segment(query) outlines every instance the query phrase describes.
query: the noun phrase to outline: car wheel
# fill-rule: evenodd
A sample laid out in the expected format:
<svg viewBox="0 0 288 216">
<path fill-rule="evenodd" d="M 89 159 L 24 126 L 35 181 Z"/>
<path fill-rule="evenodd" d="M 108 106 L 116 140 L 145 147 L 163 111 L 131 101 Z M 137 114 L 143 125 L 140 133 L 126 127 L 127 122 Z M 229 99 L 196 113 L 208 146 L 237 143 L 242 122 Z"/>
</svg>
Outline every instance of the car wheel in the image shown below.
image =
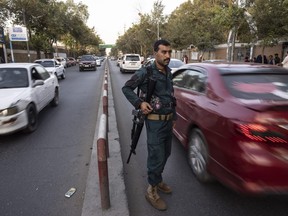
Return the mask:
<svg viewBox="0 0 288 216">
<path fill-rule="evenodd" d="M 212 179 L 211 175 L 209 174 L 207 170 L 207 166 L 209 161 L 208 147 L 203 134 L 199 129 L 195 129 L 191 131 L 188 147 L 188 152 L 187 156 L 188 158 L 188 162 L 193 172 L 198 180 L 202 182 L 210 182 Z"/>
<path fill-rule="evenodd" d="M 57 88 L 56 87 L 53 100 L 50 102 L 51 105 L 55 107 L 56 106 L 58 106 L 59 102 L 59 89 Z"/>
<path fill-rule="evenodd" d="M 61 76 L 61 79 L 65 79 L 66 77 L 65 72 L 64 70 Z"/>
<path fill-rule="evenodd" d="M 33 104 L 29 104 L 27 108 L 26 109 L 28 121 L 27 127 L 25 128 L 24 132 L 29 133 L 31 133 L 37 129 L 38 123 L 38 116 L 37 111 L 34 105 Z"/>
<path fill-rule="evenodd" d="M 97 71 L 97 67 L 96 68 L 95 66 L 94 71 Z"/>
<path fill-rule="evenodd" d="M 80 73 L 82 70 L 80 67 L 79 69 Z"/>
</svg>

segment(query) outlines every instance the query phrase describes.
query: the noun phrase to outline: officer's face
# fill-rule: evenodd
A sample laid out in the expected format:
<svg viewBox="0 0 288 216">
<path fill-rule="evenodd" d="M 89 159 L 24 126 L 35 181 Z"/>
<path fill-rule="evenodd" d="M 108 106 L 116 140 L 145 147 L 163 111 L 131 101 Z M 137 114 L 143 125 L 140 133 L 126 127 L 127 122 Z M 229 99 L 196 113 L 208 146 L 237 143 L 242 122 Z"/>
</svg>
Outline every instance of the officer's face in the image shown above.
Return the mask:
<svg viewBox="0 0 288 216">
<path fill-rule="evenodd" d="M 164 67 L 169 64 L 171 56 L 172 50 L 170 46 L 159 45 L 159 49 L 156 53 L 155 51 L 155 56 L 156 64 L 160 65 L 158 66 Z"/>
</svg>

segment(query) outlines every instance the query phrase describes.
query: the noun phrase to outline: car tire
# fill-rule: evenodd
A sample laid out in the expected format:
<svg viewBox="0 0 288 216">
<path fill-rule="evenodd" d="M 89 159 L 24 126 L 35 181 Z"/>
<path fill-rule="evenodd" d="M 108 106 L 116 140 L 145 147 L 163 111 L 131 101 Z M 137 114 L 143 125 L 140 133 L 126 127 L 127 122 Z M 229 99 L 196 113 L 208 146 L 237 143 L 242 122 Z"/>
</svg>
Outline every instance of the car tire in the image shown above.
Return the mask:
<svg viewBox="0 0 288 216">
<path fill-rule="evenodd" d="M 97 71 L 97 67 L 96 68 L 95 66 L 94 71 Z"/>
<path fill-rule="evenodd" d="M 212 176 L 208 173 L 207 169 L 209 161 L 209 152 L 208 148 L 207 143 L 203 134 L 198 128 L 192 130 L 189 139 L 188 147 L 187 152 L 187 156 L 188 162 L 194 174 L 199 181 L 204 183 L 212 181 Z"/>
<path fill-rule="evenodd" d="M 61 76 L 61 79 L 65 79 L 66 77 L 64 69 L 63 72 Z"/>
<path fill-rule="evenodd" d="M 53 98 L 51 102 L 50 101 L 51 106 L 55 107 L 59 105 L 59 89 L 57 88 L 55 88 L 54 98 Z"/>
<path fill-rule="evenodd" d="M 82 70 L 80 67 L 79 69 L 80 73 Z"/>
<path fill-rule="evenodd" d="M 26 109 L 27 115 L 27 119 L 28 123 L 27 126 L 24 130 L 25 133 L 31 133 L 35 131 L 37 129 L 38 125 L 38 115 L 35 105 L 31 104 L 29 104 Z"/>
</svg>

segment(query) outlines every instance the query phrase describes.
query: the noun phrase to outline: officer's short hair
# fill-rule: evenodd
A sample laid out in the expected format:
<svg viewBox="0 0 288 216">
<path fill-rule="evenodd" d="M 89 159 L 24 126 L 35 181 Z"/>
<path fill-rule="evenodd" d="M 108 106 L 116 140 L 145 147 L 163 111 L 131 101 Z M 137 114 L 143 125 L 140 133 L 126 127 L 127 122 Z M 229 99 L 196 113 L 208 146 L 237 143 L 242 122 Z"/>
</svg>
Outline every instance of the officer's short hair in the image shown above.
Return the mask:
<svg viewBox="0 0 288 216">
<path fill-rule="evenodd" d="M 168 42 L 168 41 L 164 39 L 159 39 L 161 40 L 157 40 L 154 44 L 154 50 L 156 53 L 159 49 L 159 45 L 170 46 L 172 45 Z"/>
</svg>

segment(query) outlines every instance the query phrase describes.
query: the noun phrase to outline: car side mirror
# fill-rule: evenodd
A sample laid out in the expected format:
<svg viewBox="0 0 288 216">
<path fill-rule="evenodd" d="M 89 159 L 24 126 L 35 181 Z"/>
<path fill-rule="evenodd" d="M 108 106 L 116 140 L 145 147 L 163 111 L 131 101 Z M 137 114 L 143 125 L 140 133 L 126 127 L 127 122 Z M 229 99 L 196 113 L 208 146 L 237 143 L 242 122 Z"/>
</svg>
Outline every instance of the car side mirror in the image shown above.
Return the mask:
<svg viewBox="0 0 288 216">
<path fill-rule="evenodd" d="M 42 80 L 35 80 L 34 84 L 33 82 L 33 87 L 40 86 L 40 85 L 44 85 L 44 81 Z"/>
</svg>

